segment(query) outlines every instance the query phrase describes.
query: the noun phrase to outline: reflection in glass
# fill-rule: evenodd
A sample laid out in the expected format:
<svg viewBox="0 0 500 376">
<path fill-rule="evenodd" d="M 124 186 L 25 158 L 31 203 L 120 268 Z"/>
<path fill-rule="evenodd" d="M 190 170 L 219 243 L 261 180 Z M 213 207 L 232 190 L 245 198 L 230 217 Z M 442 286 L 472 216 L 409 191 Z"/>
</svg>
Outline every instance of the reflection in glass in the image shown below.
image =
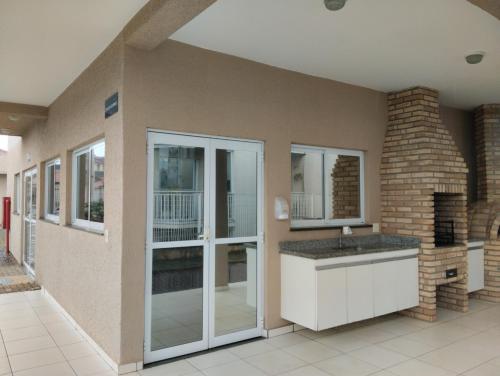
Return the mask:
<svg viewBox="0 0 500 376">
<path fill-rule="evenodd" d="M 88 153 L 84 153 L 77 157 L 77 184 L 76 188 L 77 192 L 76 217 L 83 220 L 88 220 L 88 206 L 89 202 L 88 185 L 89 178 L 88 165 Z"/>
<path fill-rule="evenodd" d="M 187 247 L 185 248 L 155 249 L 153 255 L 152 297 L 151 310 L 151 347 L 152 351 L 202 340 L 203 331 L 203 247 Z"/>
<path fill-rule="evenodd" d="M 257 243 L 243 243 L 242 244 L 216 245 L 215 268 L 215 335 L 219 336 L 257 327 Z"/>
<path fill-rule="evenodd" d="M 156 145 L 154 151 L 154 166 L 153 241 L 158 242 L 196 240 L 203 232 L 204 168 L 204 148 L 164 145 Z"/>
<path fill-rule="evenodd" d="M 292 182 L 291 191 L 291 204 L 292 220 L 299 220 L 324 219 L 323 198 L 323 155 L 319 152 L 292 152 L 291 157 L 291 178 Z"/>
<path fill-rule="evenodd" d="M 358 156 L 338 155 L 328 155 L 325 162 L 326 164 L 328 192 L 332 192 L 328 204 L 330 219 L 339 219 L 358 218 L 361 216 L 360 209 L 360 159 Z"/>
<path fill-rule="evenodd" d="M 257 153 L 252 151 L 228 150 L 216 149 L 216 234 L 217 238 L 229 238 L 257 236 Z"/>
<path fill-rule="evenodd" d="M 60 161 L 56 161 L 47 168 L 47 174 L 46 178 L 48 183 L 47 185 L 48 189 L 47 196 L 47 214 L 58 216 L 60 207 Z"/>
<path fill-rule="evenodd" d="M 104 173 L 105 151 L 105 143 L 97 144 L 92 150 L 91 157 L 91 170 L 90 193 L 90 221 L 94 222 L 103 223 L 104 221 Z"/>
</svg>

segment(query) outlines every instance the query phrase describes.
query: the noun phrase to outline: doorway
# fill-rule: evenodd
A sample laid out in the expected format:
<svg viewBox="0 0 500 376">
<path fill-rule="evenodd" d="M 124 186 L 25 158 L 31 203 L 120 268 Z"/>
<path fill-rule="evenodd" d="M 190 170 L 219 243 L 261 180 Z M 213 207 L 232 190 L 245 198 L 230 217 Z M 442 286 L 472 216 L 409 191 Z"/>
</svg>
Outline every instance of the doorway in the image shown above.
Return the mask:
<svg viewBox="0 0 500 376">
<path fill-rule="evenodd" d="M 262 297 L 263 258 L 262 199 L 263 144 L 259 142 L 153 132 L 148 132 L 148 207 L 146 267 L 145 335 L 145 364 L 261 336 L 263 324 Z"/>
<path fill-rule="evenodd" d="M 25 172 L 24 177 L 24 214 L 23 219 L 24 229 L 24 242 L 23 263 L 28 273 L 34 276 L 35 274 L 35 258 L 36 236 L 37 185 L 37 169 L 33 168 Z"/>
</svg>

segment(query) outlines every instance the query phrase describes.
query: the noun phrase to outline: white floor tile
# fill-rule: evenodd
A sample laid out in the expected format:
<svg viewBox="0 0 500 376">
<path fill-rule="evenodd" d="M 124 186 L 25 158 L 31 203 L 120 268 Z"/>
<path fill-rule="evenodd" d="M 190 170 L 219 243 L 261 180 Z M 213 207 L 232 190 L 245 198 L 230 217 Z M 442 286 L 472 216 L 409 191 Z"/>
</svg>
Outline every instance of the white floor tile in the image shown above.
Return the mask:
<svg viewBox="0 0 500 376">
<path fill-rule="evenodd" d="M 236 356 L 227 350 L 220 350 L 212 352 L 187 359 L 188 362 L 198 369 L 201 370 L 220 365 L 236 361 L 239 359 Z"/>
<path fill-rule="evenodd" d="M 75 331 L 76 330 L 61 330 L 50 334 L 58 346 L 62 346 L 81 342 L 84 340 L 82 336 Z"/>
<path fill-rule="evenodd" d="M 335 334 L 317 339 L 316 341 L 325 345 L 333 348 L 343 352 L 347 352 L 371 345 L 371 343 L 367 341 L 363 338 L 352 333 L 347 331 L 348 332 L 344 332 Z"/>
<path fill-rule="evenodd" d="M 45 336 L 41 337 L 38 337 L 7 342 L 5 345 L 8 355 L 10 356 L 18 354 L 56 347 L 55 343 L 50 336 Z"/>
<path fill-rule="evenodd" d="M 489 363 L 485 363 L 475 368 L 470 370 L 462 374 L 465 376 L 496 376 L 500 375 L 500 367 L 494 365 Z"/>
<path fill-rule="evenodd" d="M 306 342 L 309 340 L 305 337 L 296 333 L 289 333 L 287 334 L 286 334 L 274 337 L 267 340 L 267 343 L 276 348 L 282 348 L 295 345 L 299 343 Z"/>
<path fill-rule="evenodd" d="M 35 326 L 17 329 L 10 329 L 2 330 L 2 335 L 5 342 L 14 341 L 24 339 L 39 337 L 48 335 L 48 330 L 47 332 L 46 328 L 42 325 Z"/>
<path fill-rule="evenodd" d="M 60 350 L 56 348 L 51 348 L 49 349 L 39 350 L 31 352 L 10 356 L 9 355 L 9 359 L 11 366 L 13 372 L 57 363 L 64 362 L 65 360 Z"/>
<path fill-rule="evenodd" d="M 312 363 L 331 358 L 341 354 L 339 351 L 335 350 L 315 341 L 308 341 L 284 348 L 282 350 L 308 363 Z"/>
<path fill-rule="evenodd" d="M 84 341 L 73 344 L 65 345 L 60 347 L 63 354 L 67 360 L 71 360 L 96 354 L 96 353 L 90 344 Z"/>
<path fill-rule="evenodd" d="M 342 355 L 337 357 L 324 361 L 315 364 L 315 366 L 330 374 L 338 376 L 365 376 L 376 372 L 380 370 L 380 368 L 348 355 Z"/>
<path fill-rule="evenodd" d="M 8 374 L 12 371 L 11 370 L 8 358 L 7 357 L 4 357 L 0 358 L 0 375 Z"/>
<path fill-rule="evenodd" d="M 138 372 L 142 376 L 163 376 L 167 375 L 172 376 L 181 376 L 197 372 L 197 369 L 195 367 L 185 360 L 178 361 L 166 364 L 144 369 Z"/>
<path fill-rule="evenodd" d="M 277 350 L 265 353 L 254 356 L 246 359 L 247 362 L 258 368 L 264 372 L 269 375 L 274 375 L 285 372 L 294 370 L 307 364 L 305 362 L 281 350 Z"/>
<path fill-rule="evenodd" d="M 17 372 L 15 372 L 14 376 L 75 376 L 74 372 L 67 362 L 62 363 L 58 363 L 46 366 L 39 367 Z"/>
<path fill-rule="evenodd" d="M 394 351 L 375 345 L 366 347 L 350 352 L 349 355 L 383 369 L 390 367 L 403 362 L 410 359 L 406 356 Z"/>
<path fill-rule="evenodd" d="M 234 375 L 243 376 L 265 376 L 266 374 L 262 372 L 258 369 L 243 361 L 239 360 L 239 361 L 229 363 L 218 366 L 212 367 L 204 370 L 203 373 L 208 376 L 236 376 Z"/>
<path fill-rule="evenodd" d="M 412 358 L 417 357 L 434 350 L 438 347 L 432 346 L 425 343 L 414 341 L 406 338 L 399 337 L 383 342 L 378 345 L 390 350 L 395 351 Z"/>
<path fill-rule="evenodd" d="M 86 357 L 79 358 L 69 361 L 70 365 L 78 376 L 84 376 L 93 375 L 98 373 L 102 373 L 110 370 L 110 368 L 99 355 L 94 355 Z"/>
<path fill-rule="evenodd" d="M 245 358 L 266 352 L 275 350 L 275 348 L 267 343 L 267 341 L 263 340 L 252 342 L 246 344 L 234 346 L 235 347 L 228 348 L 228 351 L 232 353 L 240 358 Z"/>
<path fill-rule="evenodd" d="M 400 376 L 452 376 L 457 374 L 446 370 L 420 361 L 415 359 L 413 359 L 390 368 L 386 370 Z"/>
<path fill-rule="evenodd" d="M 286 373 L 287 376 L 328 376 L 330 375 L 313 366 L 305 366 L 292 371 Z"/>
</svg>

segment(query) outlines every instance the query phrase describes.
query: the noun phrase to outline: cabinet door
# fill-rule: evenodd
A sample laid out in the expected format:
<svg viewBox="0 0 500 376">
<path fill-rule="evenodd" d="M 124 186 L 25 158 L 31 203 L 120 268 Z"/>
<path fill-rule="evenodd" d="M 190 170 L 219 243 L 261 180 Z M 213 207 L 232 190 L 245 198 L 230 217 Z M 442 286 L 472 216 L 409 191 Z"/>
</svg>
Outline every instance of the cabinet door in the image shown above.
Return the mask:
<svg viewBox="0 0 500 376">
<path fill-rule="evenodd" d="M 414 307 L 419 305 L 419 288 L 418 265 L 418 257 L 408 259 L 395 262 L 397 273 L 397 294 L 398 310 L 403 310 L 409 308 Z"/>
<path fill-rule="evenodd" d="M 471 292 L 483 289 L 484 287 L 484 249 L 477 249 L 468 251 L 468 291 Z"/>
<path fill-rule="evenodd" d="M 348 267 L 347 268 L 347 308 L 348 322 L 354 322 L 374 317 L 373 300 L 373 287 L 372 264 Z"/>
<path fill-rule="evenodd" d="M 344 268 L 322 270 L 317 272 L 317 330 L 322 330 L 345 324 L 347 323 L 346 284 L 346 269 Z"/>
<path fill-rule="evenodd" d="M 384 315 L 398 310 L 397 289 L 397 262 L 391 261 L 387 262 L 373 263 L 373 289 L 374 311 L 375 316 Z"/>
</svg>

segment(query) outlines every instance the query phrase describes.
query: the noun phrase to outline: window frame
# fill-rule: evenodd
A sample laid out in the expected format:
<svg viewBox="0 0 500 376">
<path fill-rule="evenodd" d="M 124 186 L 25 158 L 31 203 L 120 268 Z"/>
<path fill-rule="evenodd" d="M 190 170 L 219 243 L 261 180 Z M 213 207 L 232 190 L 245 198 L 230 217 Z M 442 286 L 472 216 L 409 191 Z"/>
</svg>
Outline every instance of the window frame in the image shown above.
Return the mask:
<svg viewBox="0 0 500 376">
<path fill-rule="evenodd" d="M 104 223 L 91 221 L 90 218 L 86 220 L 77 218 L 77 204 L 78 200 L 77 193 L 78 192 L 77 188 L 78 184 L 77 179 L 77 160 L 79 156 L 87 153 L 89 154 L 88 163 L 89 163 L 88 167 L 89 175 L 88 179 L 89 189 L 89 217 L 90 215 L 90 204 L 91 188 L 90 190 L 92 176 L 90 163 L 92 162 L 90 157 L 92 150 L 104 144 L 105 147 L 105 139 L 100 139 L 96 141 L 73 151 L 72 156 L 72 179 L 71 218 L 71 222 L 73 226 L 86 230 L 100 233 L 104 233 L 105 228 Z"/>
<path fill-rule="evenodd" d="M 322 190 L 323 212 L 323 219 L 301 220 L 294 220 L 290 215 L 290 225 L 291 229 L 311 228 L 336 227 L 351 225 L 365 225 L 365 152 L 360 150 L 310 146 L 298 144 L 292 144 L 290 154 L 290 163 L 292 153 L 320 153 L 322 156 Z M 328 203 L 331 202 L 332 194 L 328 189 L 328 181 L 326 178 L 326 159 L 328 155 L 336 155 L 355 156 L 360 158 L 360 190 L 359 194 L 360 200 L 360 217 L 355 218 L 337 219 L 329 219 L 327 214 L 330 207 Z M 290 196 L 290 204 L 291 202 L 291 194 Z"/>
<path fill-rule="evenodd" d="M 13 214 L 20 215 L 21 213 L 21 207 L 20 203 L 21 193 L 21 173 L 17 173 L 15 174 L 14 175 L 14 185 L 13 189 L 14 193 L 13 202 Z"/>
<path fill-rule="evenodd" d="M 48 207 L 49 189 L 48 172 L 49 168 L 54 166 L 59 165 L 59 171 L 61 171 L 61 158 L 55 158 L 45 163 L 44 174 L 45 172 L 44 181 L 45 179 L 44 186 L 44 219 L 45 219 L 58 224 L 60 223 L 60 215 L 56 215 L 48 213 Z M 61 202 L 61 195 L 59 190 L 59 202 Z M 58 212 L 60 213 L 60 207 Z M 61 181 L 59 183 L 61 186 Z M 55 184 L 54 186 L 53 188 L 55 188 Z M 55 179 L 55 173 L 54 176 Z"/>
</svg>

